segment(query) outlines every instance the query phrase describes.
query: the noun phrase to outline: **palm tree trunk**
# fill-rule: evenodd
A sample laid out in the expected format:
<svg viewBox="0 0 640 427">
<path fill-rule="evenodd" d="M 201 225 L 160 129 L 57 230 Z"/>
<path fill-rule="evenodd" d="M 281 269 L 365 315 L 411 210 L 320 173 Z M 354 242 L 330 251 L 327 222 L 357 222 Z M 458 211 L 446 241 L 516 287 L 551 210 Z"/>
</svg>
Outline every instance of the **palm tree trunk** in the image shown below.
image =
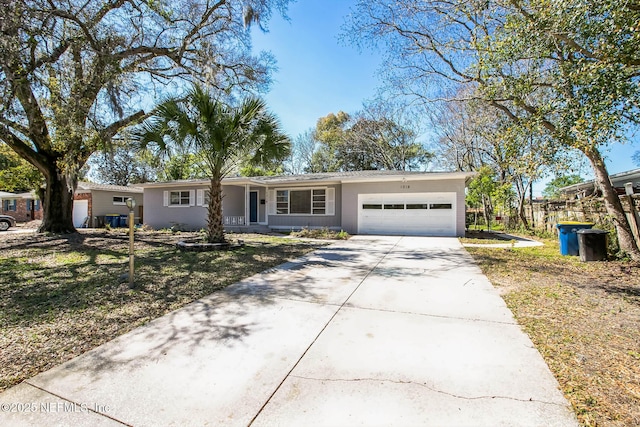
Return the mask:
<svg viewBox="0 0 640 427">
<path fill-rule="evenodd" d="M 213 176 L 211 179 L 210 192 L 210 198 L 208 208 L 208 213 L 207 224 L 208 228 L 207 239 L 209 243 L 222 243 L 226 242 L 224 234 L 223 224 L 222 201 L 222 189 L 221 178 L 217 176 Z"/>
</svg>

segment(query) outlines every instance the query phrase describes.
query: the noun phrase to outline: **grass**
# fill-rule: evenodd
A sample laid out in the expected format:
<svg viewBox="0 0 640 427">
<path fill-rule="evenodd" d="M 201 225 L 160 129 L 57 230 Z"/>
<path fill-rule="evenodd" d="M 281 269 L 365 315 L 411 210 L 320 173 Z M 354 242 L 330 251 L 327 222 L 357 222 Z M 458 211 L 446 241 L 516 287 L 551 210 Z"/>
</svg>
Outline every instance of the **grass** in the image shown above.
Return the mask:
<svg viewBox="0 0 640 427">
<path fill-rule="evenodd" d="M 578 258 L 561 256 L 556 240 L 546 240 L 543 247 L 510 249 L 482 248 L 466 248 L 480 265 L 483 271 L 500 291 L 507 304 L 520 324 L 529 335 L 553 372 L 583 426 L 623 426 L 640 425 L 640 264 L 619 261 L 581 263 Z"/>
<path fill-rule="evenodd" d="M 0 366 L 0 392 L 28 378 L 85 352 L 141 325 L 237 281 L 306 253 L 321 245 L 287 238 L 243 234 L 245 246 L 238 250 L 214 252 L 180 252 L 174 248 L 178 240 L 197 237 L 193 234 L 151 233 L 136 233 L 135 289 L 131 289 L 120 278 L 128 269 L 128 239 L 125 232 L 87 232 L 68 237 L 28 236 L 12 237 L 8 235 L 0 237 L 3 249 L 0 255 L 0 344 L 3 362 Z"/>
</svg>

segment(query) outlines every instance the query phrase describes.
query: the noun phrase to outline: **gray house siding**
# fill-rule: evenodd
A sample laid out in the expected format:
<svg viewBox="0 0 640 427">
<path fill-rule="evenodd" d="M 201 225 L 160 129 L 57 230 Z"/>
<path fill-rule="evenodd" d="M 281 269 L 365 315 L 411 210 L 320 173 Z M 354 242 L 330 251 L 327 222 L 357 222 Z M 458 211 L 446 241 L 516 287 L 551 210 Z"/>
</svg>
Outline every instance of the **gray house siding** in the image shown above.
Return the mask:
<svg viewBox="0 0 640 427">
<path fill-rule="evenodd" d="M 310 228 L 320 228 L 324 227 L 338 229 L 342 229 L 342 193 L 340 185 L 327 185 L 318 187 L 335 188 L 335 215 L 268 215 L 268 224 L 270 228 L 291 229 L 297 229 L 305 227 Z M 299 188 L 301 187 L 272 187 L 273 190 Z M 313 188 L 311 186 L 307 188 Z"/>
<path fill-rule="evenodd" d="M 149 187 L 144 189 L 144 204 L 149 207 L 144 213 L 144 223 L 156 229 L 163 228 L 169 228 L 176 224 L 180 224 L 184 229 L 198 230 L 207 226 L 207 206 L 197 206 L 197 200 L 193 201 L 193 206 L 163 206 L 164 191 L 195 191 L 197 197 L 197 190 L 208 190 L 209 186 L 205 184 L 197 184 L 199 185 L 172 187 Z M 223 216 L 245 217 L 245 186 L 233 185 L 223 185 Z M 266 211 L 265 206 L 259 204 L 259 222 L 264 221 Z M 265 188 L 250 188 L 258 192 L 258 199 L 265 199 Z"/>
<path fill-rule="evenodd" d="M 258 195 L 258 223 L 265 223 L 266 219 L 266 188 L 262 187 L 251 187 L 250 191 L 257 191 Z"/>
<path fill-rule="evenodd" d="M 448 213 L 446 217 L 440 216 L 431 218 L 444 218 L 445 225 L 440 228 L 450 235 L 454 233 L 459 236 L 464 235 L 465 227 L 465 181 L 470 174 L 458 173 L 424 173 L 424 175 L 408 173 L 397 177 L 374 173 L 371 181 L 344 175 L 342 184 L 337 183 L 338 179 L 330 176 L 325 181 L 308 179 L 304 176 L 294 177 L 289 183 L 286 178 L 277 177 L 283 182 L 268 182 L 276 180 L 264 178 L 252 183 L 249 179 L 237 178 L 230 178 L 223 188 L 223 215 L 228 226 L 247 224 L 249 220 L 249 191 L 257 191 L 258 223 L 267 224 L 270 228 L 281 229 L 317 228 L 326 227 L 338 230 L 342 229 L 352 234 L 358 233 L 359 208 L 358 204 L 359 196 L 367 194 L 406 194 L 407 200 L 414 196 L 421 197 L 420 193 L 446 193 L 455 194 L 455 210 Z M 181 224 L 184 228 L 197 230 L 206 227 L 207 207 L 197 205 L 202 199 L 192 201 L 191 206 L 164 206 L 164 191 L 191 191 L 196 195 L 209 188 L 208 182 L 204 181 L 154 184 L 144 187 L 144 223 L 154 228 L 167 228 L 177 223 Z M 276 214 L 276 190 L 313 189 L 319 188 L 332 189 L 334 194 L 334 215 L 295 214 Z M 376 216 L 368 215 L 360 228 L 365 232 L 376 229 L 376 224 L 372 227 L 367 221 L 375 220 Z M 411 233 L 411 223 L 400 220 L 398 230 L 404 229 Z M 429 223 L 437 233 L 438 223 Z M 330 197 L 331 190 L 326 196 Z"/>
<path fill-rule="evenodd" d="M 456 192 L 456 234 L 459 236 L 464 236 L 465 228 L 465 183 L 464 179 L 457 179 L 455 180 L 434 180 L 385 182 L 347 183 L 342 183 L 342 216 L 343 220 L 342 225 L 343 229 L 349 233 L 356 234 L 358 230 L 358 195 L 377 193 L 381 194 L 388 193 L 400 194 L 404 193 L 441 192 Z"/>
<path fill-rule="evenodd" d="M 92 212 L 93 216 L 102 216 L 112 214 L 128 214 L 129 210 L 126 205 L 114 204 L 113 199 L 114 196 L 123 197 L 126 201 L 126 198 L 131 198 L 135 200 L 137 206 L 134 211 L 136 217 L 139 211 L 138 207 L 144 205 L 143 197 L 143 193 L 129 193 L 113 191 L 92 190 Z"/>
<path fill-rule="evenodd" d="M 223 186 L 223 197 L 222 201 L 223 205 L 223 216 L 245 216 L 245 186 Z"/>
<path fill-rule="evenodd" d="M 164 191 L 185 191 L 203 189 L 207 189 L 208 186 L 199 185 L 186 187 L 161 187 L 145 188 L 144 193 L 144 204 L 147 208 L 144 212 L 144 223 L 156 229 L 169 228 L 176 224 L 182 225 L 185 229 L 196 230 L 206 227 L 207 217 L 207 211 L 205 207 L 195 205 L 194 199 L 194 206 L 163 206 L 164 202 Z"/>
</svg>

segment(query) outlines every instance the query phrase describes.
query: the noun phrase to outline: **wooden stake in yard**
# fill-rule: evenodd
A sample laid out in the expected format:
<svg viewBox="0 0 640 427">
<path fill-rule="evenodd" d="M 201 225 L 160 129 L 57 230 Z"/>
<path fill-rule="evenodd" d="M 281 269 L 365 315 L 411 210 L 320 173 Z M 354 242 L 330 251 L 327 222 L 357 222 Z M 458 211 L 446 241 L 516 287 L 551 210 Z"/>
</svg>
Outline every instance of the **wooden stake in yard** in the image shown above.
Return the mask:
<svg viewBox="0 0 640 427">
<path fill-rule="evenodd" d="M 136 205 L 135 200 L 131 198 L 126 199 L 126 204 L 129 209 L 129 273 L 129 287 L 132 288 L 134 287 L 134 220 L 134 209 Z"/>
</svg>

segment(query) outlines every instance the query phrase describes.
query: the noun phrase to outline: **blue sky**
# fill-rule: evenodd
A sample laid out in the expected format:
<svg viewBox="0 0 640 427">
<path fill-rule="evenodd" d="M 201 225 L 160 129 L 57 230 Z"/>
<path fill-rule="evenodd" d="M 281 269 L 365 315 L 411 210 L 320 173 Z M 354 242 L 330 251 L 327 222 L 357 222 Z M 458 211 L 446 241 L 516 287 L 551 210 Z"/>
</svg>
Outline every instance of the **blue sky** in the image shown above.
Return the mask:
<svg viewBox="0 0 640 427">
<path fill-rule="evenodd" d="M 317 120 L 331 112 L 335 113 L 341 110 L 352 113 L 361 109 L 363 101 L 373 98 L 380 83 L 375 74 L 381 64 L 380 55 L 370 51 L 359 53 L 355 47 L 345 45 L 338 40 L 341 27 L 355 0 L 299 0 L 289 6 L 289 22 L 276 15 L 269 24 L 269 33 L 254 32 L 254 49 L 269 51 L 274 55 L 279 69 L 274 75 L 274 83 L 269 93 L 265 97 L 271 110 L 279 117 L 286 132 L 293 138 L 310 128 L 314 127 Z M 611 174 L 637 168 L 630 157 L 640 149 L 640 135 L 635 135 L 633 144 L 613 144 L 610 150 L 604 153 L 607 157 L 607 165 Z M 581 175 L 590 178 L 590 168 Z"/>
<path fill-rule="evenodd" d="M 291 4 L 288 12 L 289 22 L 278 16 L 270 20 L 268 33 L 253 32 L 254 49 L 271 51 L 277 61 L 278 70 L 274 75 L 274 83 L 266 98 L 270 109 L 279 116 L 287 133 L 293 137 L 315 126 L 317 119 L 332 112 L 345 111 L 351 113 L 361 109 L 363 100 L 374 96 L 379 83 L 375 76 L 380 63 L 379 56 L 369 52 L 360 53 L 353 47 L 344 45 L 338 41 L 341 26 L 353 0 L 300 0 Z"/>
</svg>

